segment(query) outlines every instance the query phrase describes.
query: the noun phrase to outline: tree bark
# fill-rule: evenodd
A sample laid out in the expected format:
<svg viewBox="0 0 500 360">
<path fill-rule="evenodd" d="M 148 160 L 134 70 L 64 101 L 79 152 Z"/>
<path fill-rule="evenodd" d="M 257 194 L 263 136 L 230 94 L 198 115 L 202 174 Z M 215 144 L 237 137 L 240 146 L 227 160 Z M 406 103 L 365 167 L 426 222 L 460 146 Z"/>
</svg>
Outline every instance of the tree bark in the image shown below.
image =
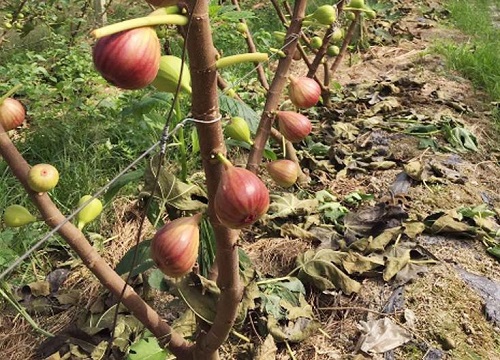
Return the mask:
<svg viewBox="0 0 500 360">
<path fill-rule="evenodd" d="M 259 165 L 261 163 L 265 145 L 271 133 L 271 129 L 275 118 L 275 112 L 278 106 L 280 98 L 287 81 L 287 74 L 297 47 L 302 21 L 304 17 L 307 0 L 296 0 L 292 19 L 284 42 L 288 45 L 283 49 L 287 57 L 280 59 L 276 73 L 269 90 L 265 105 L 259 125 L 254 143 L 249 156 L 247 167 L 252 172 L 257 173 Z"/>
<path fill-rule="evenodd" d="M 169 348 L 174 355 L 181 359 L 191 359 L 191 346 L 186 340 L 172 329 L 128 284 L 121 301 L 141 323 L 145 325 L 159 340 L 160 344 Z M 70 222 L 67 222 L 59 228 L 58 233 L 70 246 L 76 252 L 83 262 L 99 280 L 114 296 L 119 297 L 125 285 L 125 281 L 110 267 L 87 240 L 82 232 Z M 40 212 L 47 225 L 54 228 L 65 220 L 65 216 L 60 212 L 47 193 L 36 193 L 27 185 L 27 177 L 30 167 L 11 141 L 4 129 L 0 123 L 0 153 L 9 166 L 13 173 L 24 187 L 26 191 Z"/>
<path fill-rule="evenodd" d="M 189 11 L 192 16 L 190 26 L 187 32 L 187 48 L 190 59 L 190 67 L 192 82 L 192 116 L 197 120 L 196 125 L 199 137 L 203 167 L 206 175 L 206 182 L 209 205 L 208 214 L 213 227 L 216 240 L 216 260 L 218 271 L 217 285 L 221 291 L 214 322 L 207 333 L 202 333 L 197 340 L 194 352 L 195 359 L 211 360 L 218 359 L 217 350 L 226 339 L 234 323 L 242 296 L 242 288 L 239 277 L 239 261 L 237 245 L 239 231 L 229 229 L 220 224 L 214 211 L 214 199 L 223 169 L 223 165 L 213 158 L 218 153 L 226 153 L 221 121 L 212 121 L 220 117 L 217 90 L 217 70 L 215 66 L 217 53 L 213 43 L 208 15 L 208 1 L 200 1 L 192 0 L 188 2 Z"/>
</svg>

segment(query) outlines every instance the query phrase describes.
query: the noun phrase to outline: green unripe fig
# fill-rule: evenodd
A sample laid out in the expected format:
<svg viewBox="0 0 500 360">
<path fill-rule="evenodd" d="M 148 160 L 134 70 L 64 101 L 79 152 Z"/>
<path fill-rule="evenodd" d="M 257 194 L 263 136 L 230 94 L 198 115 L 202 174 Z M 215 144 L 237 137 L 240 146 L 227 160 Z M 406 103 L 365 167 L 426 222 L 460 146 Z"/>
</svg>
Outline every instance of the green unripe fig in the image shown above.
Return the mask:
<svg viewBox="0 0 500 360">
<path fill-rule="evenodd" d="M 367 8 L 364 13 L 365 17 L 370 20 L 375 18 L 376 16 L 376 11 L 372 10 L 374 9 L 369 9 Z"/>
<path fill-rule="evenodd" d="M 52 190 L 57 184 L 59 180 L 59 173 L 57 169 L 53 166 L 49 164 L 37 164 L 30 169 L 28 173 L 27 182 L 30 188 L 34 191 L 40 193 L 46 192 Z"/>
<path fill-rule="evenodd" d="M 175 93 L 180 75 L 182 60 L 181 58 L 171 55 L 166 55 L 161 57 L 159 69 L 156 77 L 153 81 L 152 84 L 157 90 L 171 93 Z M 182 77 L 180 89 L 185 91 L 190 95 L 192 91 L 190 84 L 191 82 L 190 72 L 185 62 L 183 65 Z"/>
<path fill-rule="evenodd" d="M 317 36 L 316 36 L 311 39 L 310 44 L 313 49 L 319 49 L 323 45 L 323 41 L 321 37 Z"/>
<path fill-rule="evenodd" d="M 5 208 L 3 219 L 6 226 L 11 227 L 18 227 L 26 225 L 33 222 L 37 220 L 26 208 L 20 205 L 12 205 Z"/>
<path fill-rule="evenodd" d="M 4 16 L 8 19 L 12 19 L 13 18 L 13 14 L 12 13 L 8 13 Z"/>
<path fill-rule="evenodd" d="M 319 23 L 323 25 L 328 25 L 328 26 L 332 24 L 336 21 L 337 16 L 337 12 L 335 7 L 331 5 L 324 5 L 317 8 L 314 13 L 306 17 L 308 20 L 313 19 L 317 21 Z"/>
<path fill-rule="evenodd" d="M 246 121 L 241 117 L 233 117 L 228 125 L 226 125 L 225 130 L 226 135 L 233 139 L 245 142 L 253 146 L 253 140 L 252 142 L 250 130 Z"/>
<path fill-rule="evenodd" d="M 344 35 L 344 33 L 343 29 L 339 28 L 336 28 L 333 32 L 330 38 L 331 41 L 333 42 L 337 42 L 343 39 Z"/>
<path fill-rule="evenodd" d="M 286 36 L 286 33 L 278 31 L 273 31 L 273 36 L 279 41 L 283 42 Z"/>
<path fill-rule="evenodd" d="M 19 13 L 17 16 L 18 19 L 24 19 L 25 15 L 23 13 Z"/>
<path fill-rule="evenodd" d="M 331 57 L 337 56 L 340 52 L 340 48 L 339 47 L 335 45 L 332 45 L 327 48 L 327 55 Z"/>
<path fill-rule="evenodd" d="M 355 14 L 351 11 L 347 11 L 346 13 L 345 11 L 346 19 L 351 21 L 355 20 Z"/>
<path fill-rule="evenodd" d="M 89 223 L 95 219 L 101 214 L 103 207 L 102 202 L 96 198 L 91 201 L 76 215 L 77 224 L 78 230 L 82 230 L 85 225 Z M 90 195 L 84 195 L 79 201 L 77 206 L 79 207 L 81 206 L 93 197 Z"/>
<path fill-rule="evenodd" d="M 349 3 L 349 7 L 354 8 L 361 9 L 365 7 L 365 1 L 363 0 L 351 0 Z"/>
<path fill-rule="evenodd" d="M 20 23 L 16 23 L 15 25 L 16 29 L 21 30 L 23 29 L 24 25 Z"/>
<path fill-rule="evenodd" d="M 240 33 L 245 35 L 248 30 L 248 27 L 246 23 L 239 22 L 236 26 L 236 30 Z"/>
<path fill-rule="evenodd" d="M 12 23 L 10 21 L 6 21 L 3 23 L 3 27 L 6 29 L 11 29 L 12 27 Z"/>
</svg>

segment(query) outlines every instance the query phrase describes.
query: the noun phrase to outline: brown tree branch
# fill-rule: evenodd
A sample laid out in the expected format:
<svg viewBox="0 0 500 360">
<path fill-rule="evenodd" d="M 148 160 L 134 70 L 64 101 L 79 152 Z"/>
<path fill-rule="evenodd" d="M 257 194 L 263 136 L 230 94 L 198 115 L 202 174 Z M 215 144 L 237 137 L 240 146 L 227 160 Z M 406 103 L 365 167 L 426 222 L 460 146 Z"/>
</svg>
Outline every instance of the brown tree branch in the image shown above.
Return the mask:
<svg viewBox="0 0 500 360">
<path fill-rule="evenodd" d="M 307 0 L 297 0 L 295 3 L 294 14 L 285 38 L 285 45 L 284 52 L 288 55 L 284 58 L 280 59 L 276 73 L 270 87 L 263 112 L 261 118 L 254 143 L 249 156 L 247 167 L 250 171 L 257 173 L 260 164 L 262 160 L 265 145 L 271 133 L 271 130 L 275 117 L 274 113 L 277 108 L 282 93 L 287 81 L 287 74 L 291 64 L 293 56 L 296 50 L 301 29 L 302 20 L 304 17 Z"/>
<path fill-rule="evenodd" d="M 352 39 L 357 25 L 360 17 L 360 11 L 355 11 L 355 17 L 349 26 L 347 31 L 343 42 L 338 56 L 336 56 L 335 60 L 330 68 L 331 72 L 331 75 L 335 74 L 343 59 L 347 51 L 347 49 Z"/>
<path fill-rule="evenodd" d="M 192 116 L 199 120 L 196 124 L 199 137 L 203 166 L 206 176 L 207 191 L 209 203 L 208 214 L 213 227 L 217 245 L 216 252 L 216 258 L 218 273 L 217 284 L 221 291 L 214 321 L 208 333 L 202 333 L 197 340 L 194 352 L 195 359 L 213 360 L 218 358 L 217 350 L 226 339 L 234 323 L 240 301 L 242 297 L 242 288 L 239 278 L 239 262 L 238 251 L 236 242 L 239 236 L 239 231 L 229 229 L 221 225 L 214 211 L 214 199 L 223 169 L 222 165 L 214 159 L 215 153 L 226 153 L 221 121 L 212 122 L 220 117 L 217 92 L 217 71 L 215 64 L 217 53 L 213 43 L 208 15 L 208 1 L 192 0 L 188 2 L 189 11 L 192 15 L 190 34 L 187 39 L 187 48 L 190 60 L 190 68 L 192 80 Z"/>
<path fill-rule="evenodd" d="M 264 88 L 264 89 L 268 90 L 269 86 L 265 72 L 263 67 L 261 63 L 255 63 L 256 68 L 259 81 Z M 253 53 L 257 52 L 257 50 L 251 33 L 247 27 L 245 34 L 245 38 L 249 52 Z M 235 7 L 237 11 L 241 11 L 238 0 L 232 0 L 232 3 Z M 239 21 L 247 26 L 246 20 L 241 18 Z"/>
<path fill-rule="evenodd" d="M 181 359 L 191 359 L 191 346 L 186 340 L 172 329 L 128 284 L 121 301 L 138 320 L 146 326 L 159 340 L 161 344 L 168 347 L 174 355 Z M 67 222 L 59 228 L 58 233 L 78 255 L 84 263 L 107 289 L 115 296 L 119 297 L 125 285 L 125 281 L 111 268 L 86 239 L 83 233 L 71 223 Z M 31 190 L 27 183 L 27 177 L 30 166 L 18 151 L 0 123 L 0 153 L 9 166 L 14 175 L 20 182 L 40 212 L 47 225 L 54 228 L 66 219 L 46 193 L 39 194 Z"/>
</svg>

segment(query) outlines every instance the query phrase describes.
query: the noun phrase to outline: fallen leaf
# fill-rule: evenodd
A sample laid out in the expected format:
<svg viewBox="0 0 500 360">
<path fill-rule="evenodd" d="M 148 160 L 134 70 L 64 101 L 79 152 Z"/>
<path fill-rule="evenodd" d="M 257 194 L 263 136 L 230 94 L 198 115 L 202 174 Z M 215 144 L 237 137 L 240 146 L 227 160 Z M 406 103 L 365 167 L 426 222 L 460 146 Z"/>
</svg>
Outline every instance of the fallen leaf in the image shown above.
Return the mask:
<svg viewBox="0 0 500 360">
<path fill-rule="evenodd" d="M 384 353 L 400 346 L 411 340 L 411 335 L 408 331 L 396 324 L 389 317 L 385 317 L 377 320 L 361 321 L 358 327 L 362 333 L 358 341 L 357 348 L 366 353 Z"/>
</svg>

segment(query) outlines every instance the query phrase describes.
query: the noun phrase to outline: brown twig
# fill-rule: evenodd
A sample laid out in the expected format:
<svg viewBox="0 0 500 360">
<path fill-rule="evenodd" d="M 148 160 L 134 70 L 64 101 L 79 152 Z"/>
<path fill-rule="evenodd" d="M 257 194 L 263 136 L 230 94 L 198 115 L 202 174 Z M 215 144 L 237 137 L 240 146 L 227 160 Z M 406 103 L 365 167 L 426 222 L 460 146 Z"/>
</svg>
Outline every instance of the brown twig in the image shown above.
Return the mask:
<svg viewBox="0 0 500 360">
<path fill-rule="evenodd" d="M 288 29 L 285 39 L 285 46 L 283 50 L 287 56 L 279 61 L 275 76 L 271 84 L 268 94 L 255 139 L 249 157 L 247 167 L 252 172 L 257 173 L 259 165 L 261 163 L 265 145 L 271 133 L 272 126 L 275 119 L 275 113 L 283 90 L 287 81 L 287 74 L 291 64 L 293 56 L 296 50 L 307 1 L 305 0 L 296 0 L 295 6 L 292 20 Z"/>
<path fill-rule="evenodd" d="M 349 26 L 347 31 L 339 53 L 336 57 L 331 67 L 330 66 L 331 75 L 335 73 L 343 60 L 353 36 L 360 17 L 360 12 L 355 10 L 355 17 Z"/>
<path fill-rule="evenodd" d="M 265 72 L 263 67 L 261 63 L 255 63 L 259 81 L 264 89 L 268 90 L 269 86 Z M 257 52 L 257 50 L 254 42 L 253 37 L 250 31 L 247 27 L 245 33 L 245 38 L 249 52 L 253 53 Z M 241 11 L 238 0 L 232 0 L 232 3 L 235 7 L 237 11 Z M 239 21 L 244 24 L 247 25 L 246 20 L 241 18 Z"/>
<path fill-rule="evenodd" d="M 218 220 L 214 210 L 214 199 L 224 167 L 213 157 L 218 153 L 226 154 L 221 121 L 212 122 L 220 117 L 217 90 L 217 71 L 215 64 L 217 53 L 213 43 L 208 15 L 208 1 L 192 0 L 188 2 L 189 11 L 192 15 L 191 34 L 196 34 L 187 38 L 187 48 L 190 60 L 190 68 L 192 80 L 192 117 L 198 119 L 196 125 L 199 136 L 203 167 L 205 172 L 208 198 L 208 215 L 212 224 L 216 241 L 216 261 L 218 270 L 217 285 L 221 291 L 217 306 L 215 319 L 209 331 L 201 334 L 197 340 L 194 352 L 195 359 L 218 360 L 217 350 L 226 339 L 234 323 L 237 313 L 238 306 L 242 296 L 242 288 L 239 278 L 239 262 L 237 242 L 239 231 L 226 228 Z"/>
<path fill-rule="evenodd" d="M 179 359 L 190 359 L 192 345 L 170 327 L 129 285 L 123 295 L 122 302 L 138 320 L 142 322 L 160 341 L 162 345 L 167 346 Z M 82 232 L 70 222 L 67 222 L 59 228 L 58 233 L 80 257 L 84 263 L 99 280 L 114 296 L 119 297 L 126 284 L 122 278 L 112 269 L 98 253 L 96 249 L 89 243 Z M 0 123 L 0 153 L 9 166 L 14 175 L 22 185 L 40 212 L 47 225 L 53 228 L 65 221 L 65 217 L 59 210 L 46 193 L 39 194 L 31 190 L 27 183 L 28 172 L 30 167 L 11 141 L 7 133 Z"/>
</svg>

